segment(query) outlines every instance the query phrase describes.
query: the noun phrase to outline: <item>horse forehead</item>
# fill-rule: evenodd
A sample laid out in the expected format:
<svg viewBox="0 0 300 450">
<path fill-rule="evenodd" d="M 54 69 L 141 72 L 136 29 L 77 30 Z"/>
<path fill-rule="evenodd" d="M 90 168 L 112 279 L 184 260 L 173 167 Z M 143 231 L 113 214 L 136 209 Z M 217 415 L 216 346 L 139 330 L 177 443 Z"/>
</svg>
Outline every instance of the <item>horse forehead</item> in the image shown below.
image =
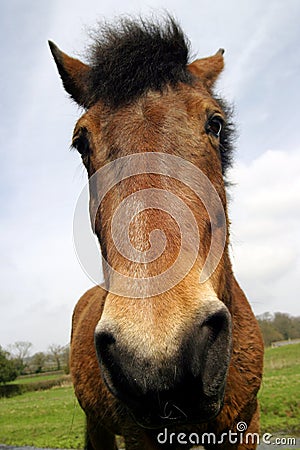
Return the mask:
<svg viewBox="0 0 300 450">
<path fill-rule="evenodd" d="M 205 90 L 197 87 L 197 90 L 185 85 L 180 86 L 175 89 L 171 87 L 166 88 L 163 92 L 151 91 L 132 103 L 124 106 L 118 109 L 111 109 L 103 105 L 100 101 L 92 107 L 82 116 L 78 122 L 79 126 L 87 126 L 91 128 L 95 131 L 106 130 L 111 133 L 117 129 L 123 131 L 130 131 L 133 127 L 137 133 L 143 126 L 157 128 L 164 126 L 172 125 L 176 122 L 184 122 L 192 115 L 196 112 L 200 112 L 206 110 L 215 103 Z"/>
<path fill-rule="evenodd" d="M 185 99 L 178 95 L 177 96 L 172 93 L 165 93 L 151 92 L 146 96 L 142 97 L 137 101 L 109 114 L 108 124 L 110 121 L 115 126 L 119 124 L 122 128 L 122 123 L 133 123 L 135 127 L 137 125 L 148 127 L 153 126 L 159 127 L 166 124 L 166 120 L 181 120 L 186 117 L 188 108 Z"/>
</svg>

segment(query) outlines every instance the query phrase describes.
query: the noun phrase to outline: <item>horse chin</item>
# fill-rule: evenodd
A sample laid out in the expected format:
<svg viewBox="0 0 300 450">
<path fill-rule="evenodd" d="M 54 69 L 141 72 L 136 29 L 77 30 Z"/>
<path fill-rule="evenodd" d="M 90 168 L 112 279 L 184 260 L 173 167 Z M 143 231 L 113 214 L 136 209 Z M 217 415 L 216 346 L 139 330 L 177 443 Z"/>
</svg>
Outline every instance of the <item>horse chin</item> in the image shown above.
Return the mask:
<svg viewBox="0 0 300 450">
<path fill-rule="evenodd" d="M 221 400 L 216 400 L 210 403 L 203 405 L 202 403 L 198 410 L 191 411 L 189 414 L 180 414 L 168 417 L 158 416 L 156 414 L 149 412 L 145 413 L 129 411 L 132 417 L 136 424 L 142 428 L 152 430 L 158 430 L 165 427 L 175 427 L 187 425 L 195 425 L 209 422 L 215 419 L 220 413 L 223 407 L 224 403 L 223 397 Z"/>
</svg>

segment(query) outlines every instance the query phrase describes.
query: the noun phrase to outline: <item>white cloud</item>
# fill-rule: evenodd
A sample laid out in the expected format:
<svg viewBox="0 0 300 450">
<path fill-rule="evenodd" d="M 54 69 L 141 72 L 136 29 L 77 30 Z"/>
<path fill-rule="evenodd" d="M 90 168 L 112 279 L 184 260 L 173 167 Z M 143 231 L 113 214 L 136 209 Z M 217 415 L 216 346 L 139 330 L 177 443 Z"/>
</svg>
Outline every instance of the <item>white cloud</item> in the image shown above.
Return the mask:
<svg viewBox="0 0 300 450">
<path fill-rule="evenodd" d="M 233 264 L 237 275 L 253 302 L 254 310 L 259 313 L 268 310 L 274 311 L 281 310 L 300 315 L 298 297 L 300 250 L 299 222 L 300 210 L 300 181 L 299 177 L 300 157 L 299 150 L 289 153 L 269 150 L 248 164 L 238 162 L 229 176 L 236 185 L 233 194 L 233 200 L 230 206 L 231 218 Z"/>
</svg>

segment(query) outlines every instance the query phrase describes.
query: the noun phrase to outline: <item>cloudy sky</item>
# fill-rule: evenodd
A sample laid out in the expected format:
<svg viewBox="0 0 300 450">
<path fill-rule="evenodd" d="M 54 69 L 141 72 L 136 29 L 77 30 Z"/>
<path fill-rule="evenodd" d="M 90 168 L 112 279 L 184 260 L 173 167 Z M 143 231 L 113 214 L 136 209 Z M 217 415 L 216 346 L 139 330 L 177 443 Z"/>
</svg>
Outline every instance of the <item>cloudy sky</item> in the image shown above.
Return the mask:
<svg viewBox="0 0 300 450">
<path fill-rule="evenodd" d="M 73 248 L 72 223 L 76 201 L 86 179 L 77 154 L 68 150 L 74 125 L 81 112 L 69 100 L 63 90 L 47 45 L 47 40 L 52 39 L 68 54 L 83 55 L 87 41 L 87 29 L 103 18 L 110 19 L 122 13 L 151 13 L 165 8 L 177 17 L 191 41 L 194 54 L 199 57 L 213 54 L 220 46 L 226 49 L 226 69 L 218 85 L 219 92 L 235 105 L 239 136 L 237 144 L 235 166 L 230 175 L 234 185 L 230 190 L 230 213 L 232 224 L 232 259 L 237 277 L 247 294 L 255 313 L 281 311 L 300 316 L 299 288 L 300 272 L 300 243 L 299 230 L 300 208 L 300 145 L 299 141 L 300 67 L 300 3 L 296 0 L 251 1 L 149 0 L 144 3 L 138 1 L 54 0 L 47 2 L 35 0 L 7 0 L 1 3 L 0 45 L 1 49 L 1 102 L 0 255 L 1 260 L 0 307 L 0 345 L 5 346 L 18 340 L 27 340 L 34 344 L 34 351 L 45 350 L 51 343 L 66 344 L 69 340 L 71 312 L 77 299 L 92 284 L 79 265 Z"/>
</svg>

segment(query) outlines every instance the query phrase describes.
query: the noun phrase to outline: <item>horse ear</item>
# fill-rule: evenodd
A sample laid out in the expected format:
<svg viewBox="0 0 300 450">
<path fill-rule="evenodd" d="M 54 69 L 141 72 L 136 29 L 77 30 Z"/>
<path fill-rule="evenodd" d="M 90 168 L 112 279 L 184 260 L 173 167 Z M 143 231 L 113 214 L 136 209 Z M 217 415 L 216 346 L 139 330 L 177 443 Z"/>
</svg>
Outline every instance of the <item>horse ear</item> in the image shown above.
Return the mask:
<svg viewBox="0 0 300 450">
<path fill-rule="evenodd" d="M 210 89 L 212 87 L 219 75 L 222 71 L 224 67 L 224 58 L 223 60 L 224 49 L 219 49 L 217 53 L 213 56 L 196 60 L 192 63 L 188 65 L 188 69 L 192 74 L 198 78 L 204 83 L 206 87 Z"/>
<path fill-rule="evenodd" d="M 50 49 L 54 59 L 65 89 L 75 101 L 78 105 L 85 107 L 89 107 L 88 77 L 90 72 L 90 67 L 79 60 L 69 56 L 60 50 L 52 41 L 48 41 Z"/>
</svg>

